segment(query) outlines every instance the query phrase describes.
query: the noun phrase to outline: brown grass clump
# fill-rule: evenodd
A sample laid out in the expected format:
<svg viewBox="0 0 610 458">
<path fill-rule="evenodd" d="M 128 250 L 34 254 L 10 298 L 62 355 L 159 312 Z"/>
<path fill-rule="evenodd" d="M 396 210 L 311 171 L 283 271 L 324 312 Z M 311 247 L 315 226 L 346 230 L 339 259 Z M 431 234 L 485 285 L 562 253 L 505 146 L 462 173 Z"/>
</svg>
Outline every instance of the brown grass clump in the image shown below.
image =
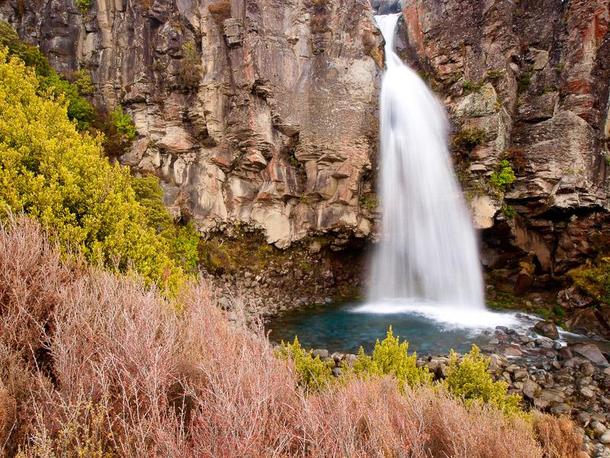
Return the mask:
<svg viewBox="0 0 610 458">
<path fill-rule="evenodd" d="M 576 429 L 574 423 L 566 417 L 559 418 L 543 414 L 536 414 L 534 425 L 535 433 L 538 440 L 544 448 L 545 452 L 545 457 L 552 458 L 572 458 L 587 455 L 582 453 L 583 437 Z"/>
<path fill-rule="evenodd" d="M 580 445 L 570 433 L 572 425 L 543 415 L 535 423 L 536 432 L 522 420 L 506 418 L 498 411 L 476 405 L 468 407 L 439 389 L 421 388 L 399 392 L 395 380 L 378 378 L 366 380 L 348 379 L 319 393 L 306 395 L 298 385 L 297 375 L 290 362 L 277 359 L 257 320 L 247 326 L 244 320 L 229 321 L 217 306 L 213 292 L 202 283 L 192 286 L 173 304 L 134 278 L 121 277 L 92 268 L 68 269 L 33 222 L 17 219 L 0 229 L 0 441 L 4 456 L 46 456 L 289 457 L 515 457 L 569 456 L 552 453 L 577 449 Z"/>
</svg>

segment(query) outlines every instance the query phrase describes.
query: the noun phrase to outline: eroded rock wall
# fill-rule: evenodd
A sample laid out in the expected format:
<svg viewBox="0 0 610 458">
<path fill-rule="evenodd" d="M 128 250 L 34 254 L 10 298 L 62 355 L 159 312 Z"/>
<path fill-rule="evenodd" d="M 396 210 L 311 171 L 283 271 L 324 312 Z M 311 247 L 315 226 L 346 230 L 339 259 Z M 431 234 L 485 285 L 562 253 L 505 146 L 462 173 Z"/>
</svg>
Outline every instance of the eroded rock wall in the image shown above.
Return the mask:
<svg viewBox="0 0 610 458">
<path fill-rule="evenodd" d="M 472 207 L 475 224 L 482 230 L 483 262 L 516 292 L 559 287 L 564 274 L 610 245 L 607 191 L 610 132 L 610 70 L 609 5 L 607 0 L 351 0 L 94 0 L 82 10 L 71 0 L 1 0 L 0 17 L 12 23 L 25 40 L 39 45 L 56 68 L 67 74 L 81 68 L 89 70 L 97 87 L 97 102 L 104 108 L 122 104 L 135 120 L 139 137 L 121 160 L 141 173 L 155 173 L 163 180 L 167 205 L 178 215 L 194 218 L 202 230 L 217 235 L 229 227 L 259 227 L 267 242 L 283 249 L 305 239 L 304 248 L 323 235 L 325 248 L 331 251 L 373 238 L 377 201 L 374 191 L 377 137 L 377 98 L 383 60 L 382 39 L 373 21 L 374 12 L 402 11 L 397 40 L 398 52 L 427 80 L 448 108 L 453 128 L 452 147 L 456 168 Z M 516 182 L 505 184 L 498 179 L 505 159 L 516 175 Z"/>
<path fill-rule="evenodd" d="M 608 129 L 608 92 L 610 77 L 610 6 L 606 0 L 553 0 L 516 2 L 500 0 L 409 0 L 404 3 L 400 50 L 405 59 L 414 65 L 444 99 L 454 126 L 454 149 L 460 177 L 471 201 L 476 223 L 484 230 L 483 237 L 487 247 L 486 260 L 490 267 L 506 265 L 508 251 L 532 253 L 538 274 L 559 275 L 591 255 L 595 247 L 591 240 L 602 231 L 607 207 L 607 180 L 610 133 Z M 499 172 L 501 160 L 508 160 L 516 175 L 516 181 L 506 187 L 494 185 L 492 177 Z M 511 256 L 514 265 L 519 258 Z"/>
<path fill-rule="evenodd" d="M 371 231 L 371 207 L 362 205 L 362 197 L 371 191 L 371 161 L 376 150 L 378 77 L 382 63 L 381 42 L 367 0 L 173 0 L 93 0 L 89 8 L 78 7 L 73 0 L 2 1 L 0 16 L 15 25 L 23 39 L 39 45 L 57 69 L 67 74 L 80 68 L 89 70 L 98 89 L 98 104 L 110 108 L 121 103 L 133 117 L 139 134 L 132 148 L 120 159 L 138 172 L 159 174 L 164 183 L 167 204 L 178 214 L 183 212 L 194 218 L 202 230 L 215 230 L 227 224 L 246 223 L 263 229 L 268 242 L 282 248 L 308 234 L 332 231 L 342 234 L 336 242 L 354 237 L 367 237 Z"/>
</svg>

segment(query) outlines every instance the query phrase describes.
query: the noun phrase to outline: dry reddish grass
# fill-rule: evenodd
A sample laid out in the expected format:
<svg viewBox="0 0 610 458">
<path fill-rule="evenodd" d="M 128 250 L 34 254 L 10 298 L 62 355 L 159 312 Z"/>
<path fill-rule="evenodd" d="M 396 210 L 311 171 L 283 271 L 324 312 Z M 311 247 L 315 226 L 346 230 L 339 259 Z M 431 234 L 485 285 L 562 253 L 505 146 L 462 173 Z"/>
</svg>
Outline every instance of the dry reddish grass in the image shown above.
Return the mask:
<svg viewBox="0 0 610 458">
<path fill-rule="evenodd" d="M 579 446 L 567 433 L 571 425 L 546 416 L 535 427 L 542 449 L 531 427 L 519 420 L 508 420 L 498 412 L 479 407 L 468 408 L 441 391 L 420 388 L 401 395 L 392 379 L 351 380 L 316 395 L 307 396 L 298 388 L 296 375 L 288 362 L 277 360 L 260 326 L 229 321 L 216 306 L 213 293 L 203 284 L 194 285 L 174 305 L 137 281 L 92 269 L 75 271 L 64 267 L 35 224 L 19 219 L 0 231 L 0 332 L 0 431 L 5 435 L 4 453 L 12 456 L 20 445 L 24 456 L 103 456 L 109 452 L 121 456 L 283 457 L 288 456 L 327 457 L 518 457 L 569 456 L 553 454 L 561 439 L 561 451 Z"/>
<path fill-rule="evenodd" d="M 534 425 L 537 438 L 544 448 L 545 452 L 545 457 L 552 458 L 572 458 L 582 456 L 587 456 L 587 454 L 582 452 L 583 436 L 576 431 L 575 424 L 566 417 L 555 418 L 549 415 L 537 414 Z"/>
</svg>

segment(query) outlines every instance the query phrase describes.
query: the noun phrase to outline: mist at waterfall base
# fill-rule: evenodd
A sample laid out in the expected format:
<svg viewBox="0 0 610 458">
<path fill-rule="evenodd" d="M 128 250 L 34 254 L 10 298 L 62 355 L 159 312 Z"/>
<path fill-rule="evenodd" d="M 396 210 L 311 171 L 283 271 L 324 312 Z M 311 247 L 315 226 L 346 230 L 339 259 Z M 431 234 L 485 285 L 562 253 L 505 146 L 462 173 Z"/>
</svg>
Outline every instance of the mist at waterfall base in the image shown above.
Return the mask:
<svg viewBox="0 0 610 458">
<path fill-rule="evenodd" d="M 369 348 L 376 338 L 382 338 L 389 324 L 394 327 L 395 333 L 408 340 L 420 352 L 444 352 L 452 348 L 460 350 L 485 337 L 484 331 L 499 325 L 514 327 L 520 323 L 514 314 L 490 312 L 484 304 L 484 287 L 476 237 L 469 212 L 453 170 L 447 145 L 448 135 L 448 121 L 443 105 L 414 71 L 405 65 L 394 51 L 393 40 L 400 13 L 375 17 L 385 39 L 386 69 L 383 76 L 380 98 L 380 168 L 378 194 L 380 198 L 382 214 L 380 240 L 373 254 L 367 301 L 364 305 L 333 307 L 307 314 L 292 313 L 272 326 L 272 338 L 288 340 L 296 334 L 304 345 L 347 351 L 362 345 Z"/>
</svg>

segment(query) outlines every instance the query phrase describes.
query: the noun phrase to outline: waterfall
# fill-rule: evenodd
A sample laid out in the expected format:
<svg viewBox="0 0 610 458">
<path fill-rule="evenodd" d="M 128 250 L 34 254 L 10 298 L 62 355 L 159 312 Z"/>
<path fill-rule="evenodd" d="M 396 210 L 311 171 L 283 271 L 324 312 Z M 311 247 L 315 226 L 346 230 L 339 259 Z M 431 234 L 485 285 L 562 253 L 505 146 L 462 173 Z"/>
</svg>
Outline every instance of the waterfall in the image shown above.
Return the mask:
<svg viewBox="0 0 610 458">
<path fill-rule="evenodd" d="M 447 146 L 448 123 L 444 107 L 417 74 L 405 65 L 394 51 L 393 41 L 399 14 L 375 16 L 385 40 L 386 70 L 383 77 L 380 99 L 380 174 L 378 188 L 383 215 L 381 225 L 381 239 L 373 256 L 369 300 L 373 304 L 398 302 L 424 306 L 437 304 L 448 305 L 458 313 L 467 309 L 471 312 L 484 309 L 483 284 L 476 237 L 470 215 L 453 171 Z"/>
</svg>

